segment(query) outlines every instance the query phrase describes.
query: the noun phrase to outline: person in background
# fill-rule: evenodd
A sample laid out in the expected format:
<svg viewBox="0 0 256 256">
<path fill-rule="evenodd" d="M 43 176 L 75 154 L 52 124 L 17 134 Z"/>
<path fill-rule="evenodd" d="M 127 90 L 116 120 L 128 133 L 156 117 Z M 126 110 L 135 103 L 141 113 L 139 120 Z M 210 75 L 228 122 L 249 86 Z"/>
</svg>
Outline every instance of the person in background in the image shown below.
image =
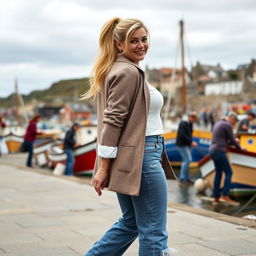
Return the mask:
<svg viewBox="0 0 256 256">
<path fill-rule="evenodd" d="M 67 157 L 66 162 L 66 166 L 64 175 L 71 176 L 73 175 L 74 157 L 74 151 L 73 153 L 74 147 L 80 146 L 78 145 L 80 144 L 76 143 L 75 136 L 76 131 L 80 128 L 80 125 L 78 123 L 74 123 L 70 129 L 66 132 L 64 140 L 64 151 Z"/>
<path fill-rule="evenodd" d="M 205 128 L 208 129 L 208 121 L 209 123 L 208 114 L 208 108 L 207 110 L 206 106 L 201 114 L 201 117 Z"/>
<path fill-rule="evenodd" d="M 2 150 L 1 152 L 2 145 L 3 135 L 3 131 L 6 126 L 5 122 L 4 121 L 0 115 L 0 157 L 2 154 Z"/>
<path fill-rule="evenodd" d="M 42 132 L 38 132 L 37 129 L 37 124 L 40 120 L 41 119 L 40 115 L 35 115 L 30 121 L 27 127 L 25 135 L 23 145 L 24 143 L 24 148 L 28 153 L 28 155 L 26 165 L 28 167 L 32 167 L 33 149 L 33 144 L 35 140 L 37 135 L 39 135 L 43 134 Z"/>
<path fill-rule="evenodd" d="M 238 125 L 237 131 L 238 135 L 240 133 L 247 133 L 249 132 L 250 122 L 252 122 L 256 116 L 256 114 L 252 112 L 247 112 L 247 117 L 241 120 Z"/>
<path fill-rule="evenodd" d="M 210 128 L 212 132 L 215 122 L 216 122 L 217 112 L 215 108 L 212 108 L 209 113 L 209 120 L 211 128 Z"/>
<path fill-rule="evenodd" d="M 214 126 L 213 130 L 212 141 L 209 149 L 209 153 L 214 163 L 215 169 L 215 175 L 213 193 L 213 203 L 223 202 L 227 202 L 234 205 L 239 204 L 235 201 L 229 197 L 229 192 L 231 185 L 232 170 L 226 154 L 228 144 L 229 145 L 233 145 L 240 150 L 241 148 L 237 141 L 235 140 L 233 132 L 233 127 L 238 121 L 236 113 L 231 111 L 226 118 L 219 120 Z M 220 189 L 221 178 L 223 173 L 225 173 L 224 188 Z"/>
<path fill-rule="evenodd" d="M 177 145 L 182 158 L 182 163 L 180 171 L 179 180 L 181 184 L 193 184 L 193 182 L 189 177 L 189 165 L 192 160 L 191 149 L 192 146 L 197 146 L 197 143 L 192 141 L 193 125 L 197 120 L 198 116 L 197 112 L 194 111 L 190 112 L 190 113 L 188 117 L 188 121 L 182 120 L 179 124 L 176 140 L 176 145 Z"/>
</svg>

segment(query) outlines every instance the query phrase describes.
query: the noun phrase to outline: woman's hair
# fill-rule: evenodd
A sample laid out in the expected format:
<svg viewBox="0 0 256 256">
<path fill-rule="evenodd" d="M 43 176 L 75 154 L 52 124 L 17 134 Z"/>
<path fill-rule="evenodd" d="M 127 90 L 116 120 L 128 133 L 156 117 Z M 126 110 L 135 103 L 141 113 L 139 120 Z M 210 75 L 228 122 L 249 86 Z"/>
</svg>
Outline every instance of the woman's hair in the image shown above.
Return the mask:
<svg viewBox="0 0 256 256">
<path fill-rule="evenodd" d="M 35 121 L 37 122 L 41 117 L 41 116 L 37 114 L 35 115 L 31 118 L 30 122 Z"/>
<path fill-rule="evenodd" d="M 81 99 L 87 99 L 95 96 L 101 89 L 103 85 L 106 76 L 108 72 L 112 66 L 119 52 L 119 50 L 116 45 L 116 39 L 122 43 L 127 42 L 131 36 L 134 31 L 142 27 L 148 32 L 148 31 L 144 24 L 140 20 L 134 19 L 122 19 L 117 17 L 113 18 L 105 23 L 101 31 L 99 41 L 99 51 L 93 67 L 90 79 L 90 89 L 86 93 L 82 95 Z"/>
</svg>

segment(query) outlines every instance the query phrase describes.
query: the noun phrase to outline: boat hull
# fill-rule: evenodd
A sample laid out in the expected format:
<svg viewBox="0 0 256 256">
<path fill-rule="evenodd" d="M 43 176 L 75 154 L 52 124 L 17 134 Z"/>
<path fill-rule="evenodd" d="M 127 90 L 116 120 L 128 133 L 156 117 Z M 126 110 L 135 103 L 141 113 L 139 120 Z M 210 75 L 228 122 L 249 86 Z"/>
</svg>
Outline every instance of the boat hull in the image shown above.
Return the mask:
<svg viewBox="0 0 256 256">
<path fill-rule="evenodd" d="M 8 152 L 11 153 L 16 153 L 20 151 L 21 144 L 23 143 L 23 136 L 19 136 L 11 133 L 9 134 L 4 136 L 4 140 L 7 146 Z"/>
<path fill-rule="evenodd" d="M 48 150 L 55 145 L 63 142 L 60 140 L 56 140 L 52 138 L 46 138 L 42 139 L 37 139 L 34 144 L 33 147 L 33 152 L 34 158 L 39 167 L 48 166 L 49 159 L 48 156 Z"/>
<path fill-rule="evenodd" d="M 194 131 L 193 134 L 193 141 L 197 143 L 198 147 L 192 147 L 192 164 L 195 165 L 206 155 L 208 154 L 208 150 L 211 143 L 211 138 L 212 136 L 210 132 L 204 131 Z M 166 133 L 164 134 L 166 151 L 169 159 L 173 166 L 174 165 L 180 165 L 182 160 L 181 157 L 179 150 L 176 144 L 176 140 L 177 132 L 169 132 L 171 133 Z"/>
<path fill-rule="evenodd" d="M 230 152 L 228 152 L 228 156 L 233 172 L 231 184 L 230 194 L 236 196 L 244 196 L 251 195 L 256 193 L 256 153 L 246 151 L 242 151 L 234 149 L 230 149 Z M 207 182 L 210 189 L 213 189 L 213 186 L 215 174 L 215 169 L 214 164 L 212 160 L 208 154 L 206 157 L 199 162 L 200 169 L 202 176 Z M 221 183 L 222 187 L 224 183 L 224 174 Z"/>
<path fill-rule="evenodd" d="M 75 175 L 88 174 L 92 174 L 96 157 L 96 141 L 94 141 L 78 147 L 74 149 L 75 162 L 74 165 L 74 170 L 73 170 Z M 48 150 L 48 153 L 49 165 L 51 168 L 55 168 L 58 163 L 66 164 L 66 155 L 64 152 L 58 153 L 53 152 L 52 150 Z"/>
</svg>

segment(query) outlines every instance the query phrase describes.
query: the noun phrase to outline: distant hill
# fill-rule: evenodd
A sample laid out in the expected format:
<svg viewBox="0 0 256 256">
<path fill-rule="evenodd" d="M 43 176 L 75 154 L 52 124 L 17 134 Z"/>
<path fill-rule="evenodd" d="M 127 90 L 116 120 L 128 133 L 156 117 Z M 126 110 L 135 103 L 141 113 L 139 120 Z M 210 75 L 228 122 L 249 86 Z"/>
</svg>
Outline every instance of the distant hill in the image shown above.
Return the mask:
<svg viewBox="0 0 256 256">
<path fill-rule="evenodd" d="M 81 79 L 76 79 L 62 80 L 51 85 L 50 88 L 43 90 L 35 90 L 27 95 L 22 95 L 25 105 L 36 101 L 38 103 L 46 103 L 52 105 L 60 105 L 68 101 L 73 101 L 78 100 L 79 96 L 89 89 L 89 78 L 83 78 Z M 12 94 L 5 98 L 0 98 L 0 107 L 4 108 L 8 108 L 14 106 L 14 95 Z"/>
</svg>

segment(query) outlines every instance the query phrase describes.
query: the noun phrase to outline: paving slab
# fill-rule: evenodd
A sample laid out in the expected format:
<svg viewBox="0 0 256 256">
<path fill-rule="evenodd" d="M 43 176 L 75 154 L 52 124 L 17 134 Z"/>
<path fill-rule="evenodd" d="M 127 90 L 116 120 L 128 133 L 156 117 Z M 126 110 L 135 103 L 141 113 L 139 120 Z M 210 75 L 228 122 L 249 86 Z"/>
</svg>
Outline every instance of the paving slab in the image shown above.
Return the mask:
<svg viewBox="0 0 256 256">
<path fill-rule="evenodd" d="M 104 191 L 102 197 L 98 197 L 91 185 L 79 183 L 79 180 L 73 177 L 56 177 L 48 173 L 34 171 L 0 162 L 0 256 L 49 256 L 53 255 L 72 256 L 83 255 L 121 215 L 115 193 Z M 178 256 L 256 256 L 256 230 L 245 226 L 237 225 L 218 219 L 210 213 L 204 212 L 204 216 L 192 213 L 188 208 L 173 207 L 171 203 L 168 212 L 169 245 L 179 250 Z M 138 256 L 138 240 L 126 251 L 125 256 Z"/>
<path fill-rule="evenodd" d="M 191 243 L 193 244 L 188 244 L 178 245 L 175 247 L 178 251 L 178 252 L 177 256 L 197 256 L 201 255 L 212 256 L 230 256 L 230 254 L 224 253 L 211 248 L 208 248 L 204 246 L 197 244 Z"/>
<path fill-rule="evenodd" d="M 25 248 L 16 248 L 16 251 L 13 253 L 8 253 L 8 255 L 13 256 L 79 256 L 81 255 L 77 252 L 76 252 L 71 248 L 62 248 L 64 247 L 58 248 L 48 248 L 40 247 L 40 246 L 35 248 L 35 247 L 36 246 L 23 249 Z"/>
<path fill-rule="evenodd" d="M 251 254 L 256 252 L 256 243 L 252 243 L 249 241 L 242 239 L 224 239 L 226 240 L 210 241 L 203 241 L 199 244 L 201 244 L 209 248 L 210 248 L 223 252 L 225 252 L 233 256 L 245 254 Z"/>
</svg>

